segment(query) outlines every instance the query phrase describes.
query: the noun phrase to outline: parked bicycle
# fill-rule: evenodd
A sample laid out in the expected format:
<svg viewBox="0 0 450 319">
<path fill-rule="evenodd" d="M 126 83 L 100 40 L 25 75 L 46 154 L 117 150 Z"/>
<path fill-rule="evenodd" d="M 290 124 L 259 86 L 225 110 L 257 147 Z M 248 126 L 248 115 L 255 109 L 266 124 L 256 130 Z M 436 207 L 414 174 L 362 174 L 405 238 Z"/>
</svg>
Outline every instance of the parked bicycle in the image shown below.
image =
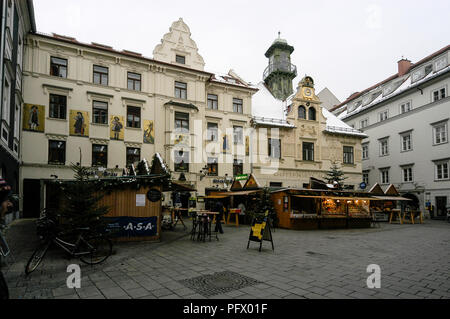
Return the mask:
<svg viewBox="0 0 450 319">
<path fill-rule="evenodd" d="M 103 235 L 93 234 L 90 228 L 76 228 L 70 231 L 59 231 L 55 220 L 46 216 L 37 221 L 38 233 L 43 241 L 33 254 L 26 265 L 25 272 L 28 275 L 35 271 L 44 258 L 49 248 L 53 244 L 61 248 L 72 257 L 77 257 L 84 263 L 90 265 L 94 265 L 102 263 L 112 254 L 112 242 Z"/>
</svg>

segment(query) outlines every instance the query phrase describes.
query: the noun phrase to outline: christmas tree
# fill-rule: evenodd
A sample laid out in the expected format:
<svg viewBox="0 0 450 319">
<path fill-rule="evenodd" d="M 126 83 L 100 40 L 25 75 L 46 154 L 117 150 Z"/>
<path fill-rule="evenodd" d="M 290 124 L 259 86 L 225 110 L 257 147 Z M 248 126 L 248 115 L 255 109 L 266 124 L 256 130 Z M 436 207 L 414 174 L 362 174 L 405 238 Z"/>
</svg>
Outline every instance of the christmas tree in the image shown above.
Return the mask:
<svg viewBox="0 0 450 319">
<path fill-rule="evenodd" d="M 323 178 L 330 184 L 335 185 L 340 189 L 342 189 L 344 185 L 344 181 L 348 178 L 344 177 L 344 173 L 340 167 L 338 162 L 334 161 L 331 168 L 327 173 L 327 175 Z"/>
<path fill-rule="evenodd" d="M 80 165 L 73 165 L 72 163 L 71 168 L 74 172 L 75 181 L 60 184 L 64 199 L 62 214 L 63 221 L 64 223 L 68 222 L 72 228 L 88 228 L 94 232 L 104 230 L 106 225 L 102 219 L 103 216 L 108 213 L 109 207 L 98 205 L 103 196 L 100 181 L 89 179 L 89 169 Z"/>
</svg>

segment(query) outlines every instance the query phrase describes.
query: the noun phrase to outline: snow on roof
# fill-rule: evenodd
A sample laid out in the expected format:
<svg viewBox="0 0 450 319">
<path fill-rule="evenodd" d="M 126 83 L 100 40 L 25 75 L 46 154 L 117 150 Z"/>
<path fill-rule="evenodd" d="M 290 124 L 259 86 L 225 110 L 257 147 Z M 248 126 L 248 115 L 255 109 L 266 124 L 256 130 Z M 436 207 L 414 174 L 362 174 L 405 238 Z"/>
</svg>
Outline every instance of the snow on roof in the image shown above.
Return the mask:
<svg viewBox="0 0 450 319">
<path fill-rule="evenodd" d="M 413 83 L 412 82 L 411 72 L 408 76 L 399 87 L 389 94 L 385 96 L 380 95 L 372 102 L 365 106 L 361 106 L 351 112 L 348 112 L 348 104 L 343 106 L 346 110 L 338 116 L 338 118 L 344 120 L 349 117 L 374 106 L 382 102 L 390 99 L 404 92 L 405 91 L 418 86 L 442 74 L 450 71 L 450 65 L 437 72 L 431 72 L 426 76 L 422 79 Z M 373 94 L 371 92 L 367 94 Z M 354 101 L 350 102 L 353 103 Z"/>
<path fill-rule="evenodd" d="M 326 118 L 327 122 L 327 126 L 326 130 L 327 132 L 343 134 L 348 135 L 352 135 L 356 136 L 367 137 L 367 135 L 358 130 L 355 129 L 351 127 L 338 118 L 330 112 L 324 108 L 322 106 L 322 113 L 325 118 Z"/>
<path fill-rule="evenodd" d="M 212 78 L 211 79 L 212 82 L 216 82 L 234 85 L 239 86 L 246 88 L 256 89 L 256 87 L 251 84 L 246 82 L 241 78 L 232 70 L 230 70 L 228 74 L 217 72 L 211 72 L 214 74 Z"/>
<path fill-rule="evenodd" d="M 252 113 L 253 117 L 258 118 L 272 119 L 284 121 L 286 120 L 285 115 L 286 103 L 274 97 L 266 86 L 264 82 L 259 82 L 256 86 L 259 91 L 253 96 L 252 101 Z"/>
</svg>

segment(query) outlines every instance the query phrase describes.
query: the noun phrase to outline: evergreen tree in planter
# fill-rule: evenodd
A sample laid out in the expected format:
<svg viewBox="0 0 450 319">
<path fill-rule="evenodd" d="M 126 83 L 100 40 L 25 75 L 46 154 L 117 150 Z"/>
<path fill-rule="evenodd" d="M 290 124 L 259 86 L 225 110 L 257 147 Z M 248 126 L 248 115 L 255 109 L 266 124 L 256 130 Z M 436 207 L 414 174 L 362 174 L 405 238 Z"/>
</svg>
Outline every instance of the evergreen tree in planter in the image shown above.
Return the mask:
<svg viewBox="0 0 450 319">
<path fill-rule="evenodd" d="M 110 211 L 108 207 L 99 205 L 99 202 L 102 198 L 102 183 L 101 181 L 89 179 L 89 168 L 71 164 L 71 168 L 74 172 L 75 181 L 61 184 L 61 188 L 64 200 L 61 215 L 64 224 L 69 224 L 71 228 L 89 228 L 93 232 L 105 230 L 106 224 L 101 218 Z"/>
<path fill-rule="evenodd" d="M 338 188 L 341 189 L 344 187 L 344 182 L 347 178 L 348 177 L 344 177 L 344 173 L 339 165 L 337 161 L 333 161 L 331 169 L 327 172 L 327 175 L 323 178 L 330 184 L 336 185 L 337 183 Z"/>
<path fill-rule="evenodd" d="M 253 200 L 252 206 L 247 213 L 251 219 L 256 218 L 262 220 L 265 216 L 267 210 L 274 226 L 278 225 L 278 220 L 276 212 L 271 198 L 271 194 L 270 189 L 266 187 L 263 190 L 259 198 Z"/>
</svg>

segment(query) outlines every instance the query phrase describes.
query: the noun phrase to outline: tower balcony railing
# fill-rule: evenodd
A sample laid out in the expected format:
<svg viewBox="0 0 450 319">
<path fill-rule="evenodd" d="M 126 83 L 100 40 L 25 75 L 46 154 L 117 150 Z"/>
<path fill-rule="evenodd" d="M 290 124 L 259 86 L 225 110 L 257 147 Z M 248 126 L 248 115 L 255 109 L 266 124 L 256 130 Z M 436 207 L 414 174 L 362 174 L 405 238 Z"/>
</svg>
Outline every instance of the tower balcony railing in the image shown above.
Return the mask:
<svg viewBox="0 0 450 319">
<path fill-rule="evenodd" d="M 266 80 L 272 72 L 280 72 L 291 73 L 295 75 L 296 78 L 297 74 L 297 67 L 294 65 L 288 62 L 276 62 L 269 64 L 269 65 L 264 72 L 264 74 L 263 79 Z"/>
</svg>

